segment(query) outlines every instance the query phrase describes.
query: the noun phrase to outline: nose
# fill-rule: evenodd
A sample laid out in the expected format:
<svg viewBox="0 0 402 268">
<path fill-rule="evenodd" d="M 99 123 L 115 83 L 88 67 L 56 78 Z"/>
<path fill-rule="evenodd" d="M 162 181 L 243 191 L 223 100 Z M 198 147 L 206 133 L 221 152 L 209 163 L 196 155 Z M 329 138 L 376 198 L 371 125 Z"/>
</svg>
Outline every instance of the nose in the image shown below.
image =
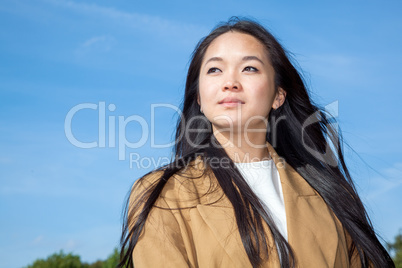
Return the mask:
<svg viewBox="0 0 402 268">
<path fill-rule="evenodd" d="M 230 79 L 228 80 L 224 83 L 223 88 L 224 91 L 229 90 L 234 91 L 238 91 L 242 90 L 241 84 L 238 81 L 234 79 Z"/>
</svg>

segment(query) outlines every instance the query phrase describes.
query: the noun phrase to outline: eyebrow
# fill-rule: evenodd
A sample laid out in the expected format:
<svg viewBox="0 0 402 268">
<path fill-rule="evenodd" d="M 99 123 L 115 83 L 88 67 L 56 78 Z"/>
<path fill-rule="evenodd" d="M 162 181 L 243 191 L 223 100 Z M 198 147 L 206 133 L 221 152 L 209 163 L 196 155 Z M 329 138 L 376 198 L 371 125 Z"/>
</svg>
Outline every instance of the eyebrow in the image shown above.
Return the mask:
<svg viewBox="0 0 402 268">
<path fill-rule="evenodd" d="M 264 65 L 263 61 L 256 56 L 244 56 L 242 59 L 242 61 L 249 61 L 254 60 L 258 61 L 262 64 Z M 205 65 L 210 62 L 215 61 L 222 61 L 224 60 L 220 57 L 213 57 L 209 59 L 205 62 L 204 66 Z"/>
<path fill-rule="evenodd" d="M 205 62 L 204 66 L 205 65 L 210 62 L 217 61 L 223 61 L 223 59 L 219 57 L 213 57 L 209 59 Z"/>
<path fill-rule="evenodd" d="M 264 62 L 262 60 L 255 56 L 246 56 L 244 57 L 243 57 L 242 61 L 249 61 L 254 60 L 258 61 L 262 64 L 264 65 Z"/>
</svg>

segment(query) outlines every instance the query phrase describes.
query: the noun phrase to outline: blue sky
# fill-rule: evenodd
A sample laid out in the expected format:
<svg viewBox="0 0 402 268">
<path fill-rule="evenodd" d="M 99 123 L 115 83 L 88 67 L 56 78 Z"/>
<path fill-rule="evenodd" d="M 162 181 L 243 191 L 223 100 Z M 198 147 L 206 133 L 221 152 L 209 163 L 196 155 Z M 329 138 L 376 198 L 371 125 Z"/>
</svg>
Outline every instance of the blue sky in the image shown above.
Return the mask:
<svg viewBox="0 0 402 268">
<path fill-rule="evenodd" d="M 138 168 L 129 156 L 164 162 L 170 155 L 170 148 L 151 148 L 150 133 L 155 133 L 154 144 L 168 144 L 172 139 L 177 114 L 169 107 L 150 108 L 152 104 L 180 105 L 188 61 L 195 44 L 217 23 L 235 15 L 255 18 L 270 29 L 293 55 L 303 71 L 314 100 L 323 106 L 337 102 L 339 123 L 346 141 L 354 151 L 346 149 L 346 157 L 361 196 L 377 231 L 385 240 L 390 241 L 402 226 L 402 140 L 402 118 L 400 78 L 402 73 L 402 5 L 400 1 L 303 1 L 202 1 L 191 3 L 187 1 L 135 1 L 1 0 L 0 5 L 0 236 L 0 267 L 21 267 L 40 257 L 45 257 L 61 249 L 81 255 L 84 261 L 104 259 L 119 242 L 122 205 L 133 181 L 151 169 L 154 164 L 143 160 L 143 168 Z M 72 119 L 71 130 L 76 139 L 83 142 L 99 141 L 99 108 L 105 104 L 105 146 L 86 149 L 74 146 L 65 135 L 65 119 L 70 110 L 79 105 L 96 108 L 79 110 Z M 147 129 L 145 144 L 139 148 L 126 148 L 125 160 L 119 160 L 119 141 L 139 142 Z M 115 120 L 115 146 L 109 142 L 109 126 Z M 134 119 L 124 127 L 123 122 L 128 118 Z M 151 129 L 152 110 L 156 118 Z M 134 121 L 140 117 L 146 121 Z"/>
</svg>

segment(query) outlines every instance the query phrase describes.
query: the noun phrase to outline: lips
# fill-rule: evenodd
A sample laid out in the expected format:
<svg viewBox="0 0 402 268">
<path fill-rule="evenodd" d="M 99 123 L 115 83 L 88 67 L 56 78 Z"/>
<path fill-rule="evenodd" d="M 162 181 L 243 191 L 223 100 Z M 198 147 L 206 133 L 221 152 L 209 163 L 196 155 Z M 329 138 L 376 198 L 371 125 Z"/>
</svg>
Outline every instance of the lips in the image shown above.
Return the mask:
<svg viewBox="0 0 402 268">
<path fill-rule="evenodd" d="M 218 102 L 218 104 L 244 104 L 245 102 L 240 99 L 232 97 L 227 97 Z"/>
<path fill-rule="evenodd" d="M 226 108 L 236 108 L 240 106 L 245 103 L 245 102 L 240 99 L 232 97 L 227 97 L 218 102 L 218 104 Z"/>
</svg>

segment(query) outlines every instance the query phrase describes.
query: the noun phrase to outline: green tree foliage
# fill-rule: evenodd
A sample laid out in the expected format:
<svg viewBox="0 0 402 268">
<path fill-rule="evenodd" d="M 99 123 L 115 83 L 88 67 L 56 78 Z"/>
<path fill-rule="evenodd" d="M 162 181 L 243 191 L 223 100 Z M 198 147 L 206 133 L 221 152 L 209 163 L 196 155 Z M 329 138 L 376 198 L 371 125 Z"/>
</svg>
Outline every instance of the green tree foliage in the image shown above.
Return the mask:
<svg viewBox="0 0 402 268">
<path fill-rule="evenodd" d="M 116 247 L 111 255 L 109 255 L 107 259 L 103 261 L 99 260 L 90 264 L 81 262 L 80 256 L 71 254 L 73 253 L 66 254 L 62 251 L 55 253 L 51 255 L 45 259 L 38 259 L 32 264 L 27 266 L 26 268 L 115 268 L 119 262 L 119 251 Z"/>
<path fill-rule="evenodd" d="M 55 253 L 49 256 L 46 260 L 42 259 L 39 259 L 35 261 L 32 265 L 28 265 L 27 268 L 85 268 L 89 267 L 81 263 L 80 257 L 76 255 L 70 254 L 72 253 L 66 254 L 62 251 L 58 252 L 60 253 Z"/>
<path fill-rule="evenodd" d="M 119 262 L 120 257 L 119 250 L 116 248 L 115 248 L 112 254 L 109 255 L 107 259 L 103 262 L 102 268 L 115 268 Z"/>
<path fill-rule="evenodd" d="M 400 231 L 398 235 L 395 238 L 395 239 L 394 243 L 387 243 L 387 247 L 393 257 L 393 258 L 395 265 L 396 268 L 402 268 L 402 232 Z"/>
<path fill-rule="evenodd" d="M 93 263 L 88 265 L 88 268 L 103 268 L 104 261 L 99 260 Z"/>
</svg>

